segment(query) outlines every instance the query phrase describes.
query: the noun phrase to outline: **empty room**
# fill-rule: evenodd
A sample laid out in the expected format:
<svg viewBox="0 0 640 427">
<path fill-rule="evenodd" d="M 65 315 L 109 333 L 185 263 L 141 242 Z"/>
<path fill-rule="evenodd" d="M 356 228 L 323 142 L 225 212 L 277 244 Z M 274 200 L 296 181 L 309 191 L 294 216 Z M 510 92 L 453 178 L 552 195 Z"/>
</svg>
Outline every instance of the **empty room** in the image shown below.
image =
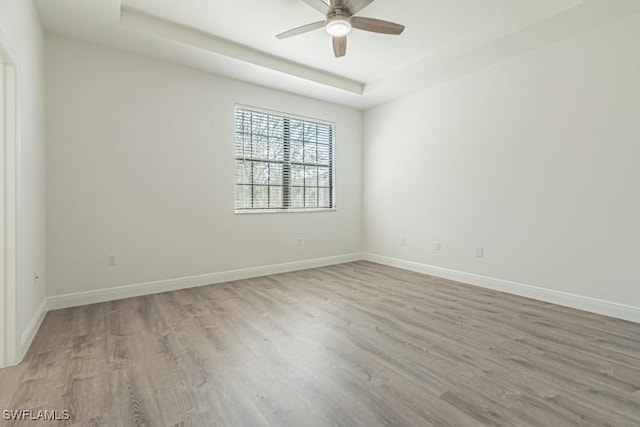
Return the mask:
<svg viewBox="0 0 640 427">
<path fill-rule="evenodd" d="M 640 426 L 640 0 L 0 0 L 0 426 Z"/>
</svg>

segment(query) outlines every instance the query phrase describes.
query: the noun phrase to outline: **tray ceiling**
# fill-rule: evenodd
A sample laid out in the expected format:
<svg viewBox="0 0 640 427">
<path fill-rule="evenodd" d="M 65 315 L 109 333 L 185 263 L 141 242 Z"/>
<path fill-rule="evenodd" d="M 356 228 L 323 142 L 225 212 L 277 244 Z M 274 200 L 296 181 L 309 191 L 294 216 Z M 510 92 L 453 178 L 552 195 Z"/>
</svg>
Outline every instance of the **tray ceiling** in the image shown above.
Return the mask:
<svg viewBox="0 0 640 427">
<path fill-rule="evenodd" d="M 400 36 L 388 36 L 354 30 L 349 36 L 347 57 L 335 59 L 331 49 L 330 38 L 323 29 L 285 40 L 277 40 L 274 34 L 324 18 L 320 13 L 299 0 L 265 0 L 255 1 L 221 0 L 36 0 L 45 29 L 52 33 L 93 42 L 222 75 L 359 108 L 367 108 L 417 90 L 421 90 L 535 48 L 640 11 L 640 2 L 633 0 L 436 0 L 376 0 L 359 15 L 389 20 L 406 25 L 406 31 Z"/>
</svg>

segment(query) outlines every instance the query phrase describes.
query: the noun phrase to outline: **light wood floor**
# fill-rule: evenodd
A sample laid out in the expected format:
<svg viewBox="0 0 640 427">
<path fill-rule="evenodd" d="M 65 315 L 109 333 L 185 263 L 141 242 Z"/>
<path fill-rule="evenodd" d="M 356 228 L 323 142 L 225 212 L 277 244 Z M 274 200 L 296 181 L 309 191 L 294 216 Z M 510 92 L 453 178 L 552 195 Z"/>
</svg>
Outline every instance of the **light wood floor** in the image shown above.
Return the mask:
<svg viewBox="0 0 640 427">
<path fill-rule="evenodd" d="M 376 426 L 380 425 L 447 426 L 510 425 L 525 426 L 640 426 L 640 325 L 369 263 L 360 262 L 49 312 L 23 364 L 0 371 L 0 409 L 70 409 L 71 425 L 236 426 Z"/>
</svg>

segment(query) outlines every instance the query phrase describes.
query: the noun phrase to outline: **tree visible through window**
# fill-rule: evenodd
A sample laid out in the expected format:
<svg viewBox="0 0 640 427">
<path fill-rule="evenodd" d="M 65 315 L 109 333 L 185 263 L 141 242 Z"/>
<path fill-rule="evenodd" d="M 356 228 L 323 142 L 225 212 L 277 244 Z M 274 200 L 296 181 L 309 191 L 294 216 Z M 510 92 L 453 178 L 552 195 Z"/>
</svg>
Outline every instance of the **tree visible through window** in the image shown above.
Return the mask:
<svg viewBox="0 0 640 427">
<path fill-rule="evenodd" d="M 235 212 L 317 210 L 334 208 L 334 167 L 333 160 L 334 138 L 334 125 L 329 123 L 268 112 L 240 106 L 235 107 L 235 147 L 236 157 Z"/>
</svg>

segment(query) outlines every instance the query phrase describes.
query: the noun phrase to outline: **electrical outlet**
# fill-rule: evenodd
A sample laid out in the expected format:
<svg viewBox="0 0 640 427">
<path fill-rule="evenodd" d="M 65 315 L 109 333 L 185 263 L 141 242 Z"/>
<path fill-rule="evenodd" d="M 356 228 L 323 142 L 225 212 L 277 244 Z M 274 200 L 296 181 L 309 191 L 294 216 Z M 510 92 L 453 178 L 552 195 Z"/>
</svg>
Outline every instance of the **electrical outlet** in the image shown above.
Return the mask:
<svg viewBox="0 0 640 427">
<path fill-rule="evenodd" d="M 107 258 L 107 266 L 113 267 L 111 266 L 116 266 L 116 256 L 114 255 L 108 255 Z"/>
<path fill-rule="evenodd" d="M 405 246 L 406 244 L 406 237 L 404 236 L 400 236 L 400 246 Z"/>
<path fill-rule="evenodd" d="M 438 241 L 436 241 L 435 244 L 435 251 L 441 251 L 442 249 L 442 242 Z"/>
<path fill-rule="evenodd" d="M 476 246 L 475 249 L 475 256 L 479 258 L 482 258 L 483 256 L 483 247 L 481 246 Z"/>
<path fill-rule="evenodd" d="M 297 238 L 297 246 L 300 247 L 303 245 L 303 239 L 301 238 Z"/>
<path fill-rule="evenodd" d="M 40 278 L 40 274 L 38 272 L 34 272 L 33 274 L 34 280 L 33 278 L 34 284 L 34 285 L 37 284 L 37 283 Z"/>
</svg>

